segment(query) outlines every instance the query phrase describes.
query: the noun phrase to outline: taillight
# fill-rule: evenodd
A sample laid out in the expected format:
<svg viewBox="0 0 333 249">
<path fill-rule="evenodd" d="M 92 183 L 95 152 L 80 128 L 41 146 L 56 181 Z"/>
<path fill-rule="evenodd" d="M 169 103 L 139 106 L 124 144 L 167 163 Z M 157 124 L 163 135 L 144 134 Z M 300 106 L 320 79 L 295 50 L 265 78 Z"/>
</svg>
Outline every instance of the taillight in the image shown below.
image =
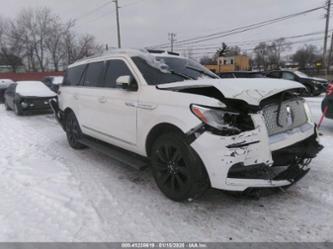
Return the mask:
<svg viewBox="0 0 333 249">
<path fill-rule="evenodd" d="M 327 88 L 327 95 L 330 95 L 328 96 L 333 95 L 333 83 L 330 83 Z"/>
</svg>

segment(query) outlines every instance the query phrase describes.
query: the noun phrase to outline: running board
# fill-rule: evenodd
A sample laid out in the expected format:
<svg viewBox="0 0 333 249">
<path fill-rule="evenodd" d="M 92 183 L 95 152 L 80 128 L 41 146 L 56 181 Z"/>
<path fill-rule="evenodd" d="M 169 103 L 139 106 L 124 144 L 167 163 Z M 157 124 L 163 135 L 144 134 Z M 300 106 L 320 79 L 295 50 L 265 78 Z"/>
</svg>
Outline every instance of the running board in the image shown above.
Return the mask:
<svg viewBox="0 0 333 249">
<path fill-rule="evenodd" d="M 90 148 L 100 152 L 120 162 L 138 170 L 143 170 L 147 168 L 149 164 L 149 160 L 146 158 L 136 154 L 132 152 L 127 151 L 118 147 L 114 146 L 104 142 L 85 135 L 84 136 L 83 138 L 78 141 Z"/>
</svg>

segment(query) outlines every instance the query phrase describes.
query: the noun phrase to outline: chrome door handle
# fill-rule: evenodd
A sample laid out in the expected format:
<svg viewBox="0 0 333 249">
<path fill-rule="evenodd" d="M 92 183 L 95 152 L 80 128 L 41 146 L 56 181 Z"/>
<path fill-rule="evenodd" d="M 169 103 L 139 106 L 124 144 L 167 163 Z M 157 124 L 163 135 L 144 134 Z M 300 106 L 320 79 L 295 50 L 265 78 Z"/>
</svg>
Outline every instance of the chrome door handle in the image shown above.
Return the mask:
<svg viewBox="0 0 333 249">
<path fill-rule="evenodd" d="M 99 102 L 103 104 L 107 102 L 107 98 L 105 97 L 100 97 L 98 100 Z"/>
<path fill-rule="evenodd" d="M 125 105 L 129 107 L 137 107 L 137 104 L 134 102 L 125 102 Z"/>
</svg>

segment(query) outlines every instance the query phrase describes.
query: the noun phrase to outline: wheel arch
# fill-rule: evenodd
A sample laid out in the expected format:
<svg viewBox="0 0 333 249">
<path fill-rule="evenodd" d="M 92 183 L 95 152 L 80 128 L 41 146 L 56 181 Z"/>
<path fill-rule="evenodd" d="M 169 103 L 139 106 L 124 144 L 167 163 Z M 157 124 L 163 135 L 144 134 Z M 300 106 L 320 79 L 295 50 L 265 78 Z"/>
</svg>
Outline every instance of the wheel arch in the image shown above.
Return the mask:
<svg viewBox="0 0 333 249">
<path fill-rule="evenodd" d="M 148 157 L 150 157 L 151 151 L 152 146 L 154 142 L 157 138 L 163 134 L 171 132 L 175 132 L 185 136 L 184 132 L 178 127 L 177 126 L 170 123 L 162 123 L 155 125 L 149 132 L 146 140 L 145 147 L 146 153 Z"/>
</svg>

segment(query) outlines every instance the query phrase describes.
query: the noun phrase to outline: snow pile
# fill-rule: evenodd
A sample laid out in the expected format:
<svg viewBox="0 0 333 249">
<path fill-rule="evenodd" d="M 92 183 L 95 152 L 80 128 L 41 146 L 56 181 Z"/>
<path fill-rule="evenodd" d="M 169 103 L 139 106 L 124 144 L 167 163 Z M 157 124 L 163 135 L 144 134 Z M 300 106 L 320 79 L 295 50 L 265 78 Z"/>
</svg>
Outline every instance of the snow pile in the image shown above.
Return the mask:
<svg viewBox="0 0 333 249">
<path fill-rule="evenodd" d="M 0 79 L 0 89 L 6 89 L 10 84 L 15 83 L 13 80 L 7 79 Z"/>
<path fill-rule="evenodd" d="M 52 84 L 57 85 L 61 85 L 63 82 L 64 77 L 60 76 L 57 76 L 53 77 L 53 79 Z"/>
<path fill-rule="evenodd" d="M 22 96 L 31 97 L 55 97 L 56 95 L 55 93 L 51 91 L 48 87 L 44 85 L 44 83 L 37 81 L 21 81 L 16 83 L 18 83 L 18 84 L 16 88 L 16 93 Z"/>
</svg>

